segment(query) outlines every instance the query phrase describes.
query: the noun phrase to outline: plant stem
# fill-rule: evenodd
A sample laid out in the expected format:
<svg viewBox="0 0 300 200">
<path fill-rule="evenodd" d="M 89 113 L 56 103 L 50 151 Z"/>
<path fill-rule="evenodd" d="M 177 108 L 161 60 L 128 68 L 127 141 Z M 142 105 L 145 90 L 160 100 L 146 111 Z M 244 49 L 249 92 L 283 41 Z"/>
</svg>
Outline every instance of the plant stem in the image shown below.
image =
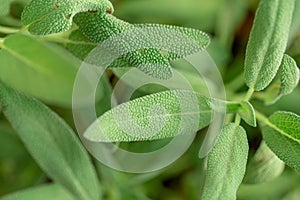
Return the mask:
<svg viewBox="0 0 300 200">
<path fill-rule="evenodd" d="M 20 29 L 14 28 L 3 26 L 0 25 L 0 32 L 5 34 L 9 34 L 16 33 L 20 31 Z"/>
<path fill-rule="evenodd" d="M 244 99 L 244 101 L 249 101 L 251 98 L 254 92 L 254 89 L 253 88 L 249 88 L 246 95 Z"/>
<path fill-rule="evenodd" d="M 258 120 L 266 124 L 270 123 L 269 122 L 268 118 L 263 115 L 263 114 L 256 110 L 255 109 L 255 113 L 257 120 Z"/>
</svg>

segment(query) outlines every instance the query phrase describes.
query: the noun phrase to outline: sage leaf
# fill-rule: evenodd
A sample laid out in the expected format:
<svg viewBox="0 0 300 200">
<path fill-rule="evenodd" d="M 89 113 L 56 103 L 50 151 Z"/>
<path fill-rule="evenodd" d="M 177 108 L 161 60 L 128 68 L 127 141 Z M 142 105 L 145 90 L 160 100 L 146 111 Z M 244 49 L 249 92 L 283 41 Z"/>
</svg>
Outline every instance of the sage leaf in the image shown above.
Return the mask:
<svg viewBox="0 0 300 200">
<path fill-rule="evenodd" d="M 55 181 L 61 184 L 72 194 L 79 199 L 99 199 L 100 193 L 98 180 L 93 166 L 86 151 L 75 134 L 67 124 L 58 116 L 48 108 L 34 99 L 17 92 L 0 82 L 0 101 L 3 106 L 3 113 L 16 131 L 29 152 L 46 174 Z"/>
<path fill-rule="evenodd" d="M 280 70 L 280 77 L 281 83 L 280 92 L 282 95 L 286 95 L 292 93 L 293 91 L 297 86 L 298 85 L 300 76 L 298 66 L 297 68 L 297 64 L 294 59 L 289 56 L 285 54 L 284 55 Z"/>
<path fill-rule="evenodd" d="M 7 15 L 9 12 L 9 10 L 11 2 L 16 1 L 14 0 L 1 0 L 0 9 L 0 16 Z"/>
<path fill-rule="evenodd" d="M 42 200 L 54 200 L 52 199 L 59 200 L 73 200 L 76 198 L 73 198 L 71 194 L 66 191 L 61 185 L 57 184 L 51 184 L 47 185 L 44 185 L 19 191 L 17 192 L 0 197 L 0 200 L 40 200 L 42 196 Z"/>
<path fill-rule="evenodd" d="M 247 167 L 246 174 L 244 180 L 245 183 L 255 184 L 267 182 L 272 180 L 282 174 L 283 171 L 285 166 L 284 162 L 279 159 L 269 148 L 264 141 L 262 141 L 258 149 Z"/>
<path fill-rule="evenodd" d="M 169 79 L 172 75 L 172 70 L 168 61 L 160 52 L 159 50 L 147 48 L 145 49 L 140 49 L 136 51 L 129 51 L 133 47 L 125 41 L 119 42 L 115 41 L 120 46 L 112 50 L 116 51 L 122 49 L 121 51 L 126 51 L 127 48 L 129 52 L 121 55 L 117 60 L 108 67 L 124 67 L 124 63 L 126 68 L 128 66 L 136 67 L 145 73 L 160 79 Z M 84 35 L 92 41 L 99 43 L 103 42 L 109 38 L 120 33 L 135 27 L 133 25 L 126 22 L 117 18 L 112 15 L 103 15 L 100 13 L 81 13 L 76 15 L 74 19 L 75 23 L 77 24 Z M 88 59 L 87 62 L 92 62 L 93 65 L 98 63 L 94 63 Z"/>
<path fill-rule="evenodd" d="M 0 58 L 1 62 L 0 69 L 0 79 L 4 82 L 16 88 L 48 103 L 62 106 L 71 107 L 73 86 L 77 71 L 80 64 L 65 50 L 53 44 L 50 44 L 30 36 L 19 34 L 9 35 L 5 40 L 3 44 L 0 44 Z"/>
<path fill-rule="evenodd" d="M 202 198 L 200 199 L 207 200 L 232 199 L 236 199 L 236 193 L 238 188 L 241 183 L 245 173 L 247 161 L 249 147 L 248 146 L 247 136 L 245 131 L 242 127 L 237 125 L 233 123 L 231 123 L 224 126 L 218 139 L 216 144 L 208 156 L 207 161 L 207 171 L 203 189 Z"/>
<path fill-rule="evenodd" d="M 171 61 L 197 52 L 207 47 L 210 41 L 209 36 L 203 32 L 195 29 L 191 29 L 167 25 L 149 24 L 142 25 L 140 24 L 130 24 L 111 15 L 102 15 L 98 13 L 81 13 L 75 16 L 74 20 L 84 35 L 92 41 L 100 43 L 121 33 L 129 32 L 128 37 L 123 38 L 127 38 L 123 41 L 116 42 L 120 46 L 116 49 L 121 49 L 122 53 L 127 51 L 130 53 L 124 53 L 109 66 L 110 68 L 119 67 L 136 67 L 148 74 L 154 77 L 162 79 L 167 79 L 172 76 L 172 72 L 169 61 Z M 174 49 L 181 52 L 177 53 L 168 52 L 164 49 L 149 48 L 149 43 L 165 44 L 164 40 L 172 44 Z M 174 43 L 169 40 L 178 32 L 195 42 L 194 46 L 179 41 L 173 38 Z M 145 39 L 136 39 L 135 36 L 142 36 L 144 35 Z M 173 35 L 167 32 L 166 30 L 173 31 Z M 129 30 L 133 30 L 138 33 L 133 33 Z M 151 34 L 147 33 L 152 30 Z M 133 36 L 132 37 L 132 33 L 137 35 Z M 136 47 L 138 50 L 132 48 Z M 154 38 L 149 39 L 151 36 Z"/>
<path fill-rule="evenodd" d="M 269 117 L 269 119 L 263 119 L 262 122 L 263 124 L 262 129 L 263 137 L 266 143 L 271 150 L 282 160 L 289 166 L 295 170 L 300 171 L 300 156 L 299 158 L 300 152 L 300 117 L 294 113 L 279 111 Z"/>
<path fill-rule="evenodd" d="M 244 121 L 248 124 L 254 127 L 256 127 L 256 121 L 255 112 L 253 106 L 247 101 L 243 101 L 240 103 L 241 107 L 242 108 L 238 109 L 238 112 L 237 112 Z"/>
<path fill-rule="evenodd" d="M 73 18 L 77 13 L 81 12 L 94 11 L 102 13 L 102 14 L 108 12 L 113 13 L 113 7 L 109 0 L 83 0 L 85 1 L 77 0 L 63 0 L 65 1 L 50 0 L 46 1 L 42 0 L 32 0 L 24 9 L 22 15 L 22 21 L 23 25 L 29 26 L 29 31 L 34 34 L 40 35 L 44 35 L 66 31 L 70 29 L 72 25 Z"/>
<path fill-rule="evenodd" d="M 77 30 L 72 31 L 70 35 L 69 34 L 69 39 L 74 42 L 66 44 L 66 47 L 68 51 L 69 51 L 78 58 L 82 60 L 84 60 L 89 54 L 97 45 L 97 43 L 94 43 L 87 38 L 79 29 L 75 29 Z"/>
<path fill-rule="evenodd" d="M 252 29 L 246 51 L 245 66 L 245 81 L 248 86 L 256 91 L 262 90 L 268 86 L 275 76 L 279 68 L 287 43 L 291 21 L 295 2 L 295 0 L 284 0 L 286 1 L 278 0 L 262 0 L 259 5 L 255 18 L 254 24 Z"/>
<path fill-rule="evenodd" d="M 84 137 L 91 141 L 100 142 L 122 142 L 139 141 L 154 140 L 168 138 L 181 134 L 192 134 L 210 124 L 211 118 L 212 108 L 217 109 L 215 105 L 219 101 L 215 99 L 213 100 L 192 91 L 184 90 L 173 90 L 171 91 L 165 91 L 144 96 L 125 103 L 121 104 L 100 116 L 96 121 L 91 124 L 84 134 Z M 227 111 L 234 112 L 240 107 L 237 105 L 230 104 Z"/>
<path fill-rule="evenodd" d="M 271 85 L 267 87 L 265 91 L 258 93 L 255 94 L 257 98 L 263 100 L 266 105 L 270 105 L 275 103 L 276 102 L 282 97 L 291 93 L 292 93 L 297 86 L 299 82 L 299 70 L 295 61 L 293 58 L 285 54 L 284 54 L 280 68 L 277 76 Z"/>
</svg>

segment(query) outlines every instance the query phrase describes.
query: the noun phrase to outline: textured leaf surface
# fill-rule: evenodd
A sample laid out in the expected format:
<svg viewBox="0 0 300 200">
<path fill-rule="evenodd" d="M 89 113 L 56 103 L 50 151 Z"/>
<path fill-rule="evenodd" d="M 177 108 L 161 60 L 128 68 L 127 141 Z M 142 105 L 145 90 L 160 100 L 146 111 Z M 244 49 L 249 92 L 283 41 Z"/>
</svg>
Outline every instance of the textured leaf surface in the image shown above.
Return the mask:
<svg viewBox="0 0 300 200">
<path fill-rule="evenodd" d="M 210 100 L 203 96 L 197 95 L 190 91 L 179 90 L 177 91 L 166 91 L 145 96 L 120 105 L 107 112 L 92 124 L 84 134 L 86 138 L 92 141 L 111 142 L 122 142 L 135 141 L 152 140 L 173 137 L 179 134 L 195 133 L 199 129 L 203 128 L 209 124 L 211 120 L 211 115 Z M 199 105 L 199 111 L 197 111 L 198 103 Z"/>
<path fill-rule="evenodd" d="M 262 128 L 264 140 L 271 150 L 282 160 L 288 165 L 300 172 L 300 117 L 297 115 L 292 113 L 279 111 L 273 114 L 268 120 L 263 122 L 264 124 Z"/>
<path fill-rule="evenodd" d="M 82 60 L 84 60 L 88 55 L 97 45 L 97 43 L 94 43 L 87 38 L 87 37 L 83 35 L 81 31 L 77 29 L 77 30 L 72 31 L 70 35 L 69 34 L 69 39 L 72 41 L 74 41 L 74 43 L 68 43 L 66 47 L 68 51 L 69 51 L 78 58 Z M 79 43 L 76 43 L 77 42 Z"/>
<path fill-rule="evenodd" d="M 123 36 L 124 41 L 116 41 L 117 45 L 115 43 L 109 46 L 115 46 L 123 51 L 127 49 L 129 53 L 125 53 L 111 64 L 110 67 L 136 67 L 148 74 L 161 79 L 171 78 L 172 73 L 169 61 L 183 57 L 197 52 L 207 47 L 210 41 L 208 35 L 201 31 L 195 29 L 191 29 L 167 25 L 150 24 L 146 25 L 136 24 L 134 25 L 118 19 L 111 15 L 102 15 L 98 13 L 79 13 L 74 19 L 74 20 L 84 35 L 88 37 L 91 41 L 100 43 L 111 37 L 122 33 L 126 34 L 125 32 L 129 30 L 134 30 L 138 33 L 127 32 L 129 36 Z M 165 52 L 165 49 L 157 49 L 149 48 L 149 40 L 157 46 L 161 43 L 163 44 L 170 40 L 170 37 L 175 36 L 177 32 L 185 36 L 194 42 L 197 46 L 193 46 L 180 41 L 179 39 L 175 42 L 169 42 L 173 45 L 172 48 L 180 50 L 180 54 Z M 142 37 L 144 34 L 145 39 L 138 39 L 137 36 Z M 154 38 L 149 39 L 152 35 Z M 171 35 L 168 31 L 172 31 Z M 150 31 L 154 33 L 149 34 Z"/>
<path fill-rule="evenodd" d="M 51 184 L 49 185 L 45 185 L 20 191 L 0 197 L 0 200 L 40 200 L 41 198 L 44 200 L 54 200 L 52 199 L 59 200 L 72 200 L 76 199 L 72 197 L 71 194 L 66 191 L 61 185 L 55 184 Z"/>
<path fill-rule="evenodd" d="M 0 65 L 0 79 L 6 83 L 20 90 L 30 94 L 48 103 L 66 106 L 71 106 L 73 85 L 76 75 L 79 63 L 75 62 L 71 55 L 60 47 L 38 40 L 32 37 L 19 34 L 8 36 L 1 46 L 0 55 L 1 64 Z"/>
<path fill-rule="evenodd" d="M 247 86 L 258 91 L 262 90 L 267 87 L 275 76 L 280 65 L 287 43 L 289 30 L 291 22 L 295 1 L 296 0 L 284 0 L 286 1 L 278 0 L 262 0 L 257 11 L 254 23 L 247 46 L 245 62 L 245 79 Z"/>
<path fill-rule="evenodd" d="M 79 13 L 74 19 L 75 23 L 77 24 L 84 35 L 88 37 L 91 41 L 95 42 L 100 43 L 113 36 L 130 29 L 135 27 L 133 25 L 119 19 L 109 14 L 103 15 L 100 13 Z M 170 65 L 168 61 L 158 50 L 154 49 L 140 49 L 137 51 L 130 51 L 124 55 L 119 55 L 122 56 L 109 66 L 112 67 L 126 67 L 131 66 L 136 67 L 146 73 L 162 79 L 166 79 L 172 77 L 172 71 Z M 123 45 L 120 43 L 124 48 L 131 49 L 130 44 L 126 45 L 126 41 L 123 41 Z M 116 46 L 116 50 L 123 47 Z"/>
<path fill-rule="evenodd" d="M 279 176 L 283 171 L 285 166 L 284 162 L 279 159 L 269 148 L 263 140 L 260 146 L 251 160 L 247 168 L 246 174 L 244 180 L 247 183 L 255 184 L 262 183 L 273 180 L 275 178 Z"/>
<path fill-rule="evenodd" d="M 0 9 L 0 16 L 2 15 L 6 15 L 8 14 L 11 2 L 15 0 L 1 0 Z"/>
<path fill-rule="evenodd" d="M 3 113 L 16 131 L 30 153 L 47 175 L 55 181 L 58 182 L 64 186 L 79 199 L 99 199 L 99 187 L 97 178 L 92 164 L 87 153 L 79 141 L 75 134 L 67 124 L 53 112 L 41 103 L 33 99 L 15 91 L 1 83 L 0 84 L 0 101 L 3 106 Z"/>
<path fill-rule="evenodd" d="M 245 173 L 247 161 L 248 153 L 248 143 L 246 133 L 244 129 L 240 126 L 236 126 L 236 125 L 232 123 L 223 127 L 222 131 L 216 144 L 208 156 L 207 167 L 207 172 L 202 195 L 201 199 L 206 200 L 232 199 L 236 199 L 236 193 L 238 188 L 241 183 Z"/>
<path fill-rule="evenodd" d="M 255 112 L 253 106 L 248 102 L 244 101 L 240 103 L 241 107 L 238 111 L 238 113 L 243 120 L 250 125 L 254 127 L 256 127 L 256 121 Z"/>
<path fill-rule="evenodd" d="M 29 26 L 29 31 L 34 34 L 40 35 L 44 35 L 66 31 L 70 29 L 72 25 L 73 18 L 77 13 L 81 12 L 94 11 L 102 13 L 113 12 L 113 7 L 109 0 L 66 0 L 62 1 L 54 0 L 46 0 L 48 1 L 40 0 L 32 0 L 25 8 L 22 14 L 22 23 Z"/>
<path fill-rule="evenodd" d="M 136 141 L 153 140 L 173 137 L 180 134 L 185 134 L 194 133 L 198 130 L 203 128 L 209 124 L 211 120 L 212 109 L 218 109 L 215 105 L 217 104 L 217 100 L 212 101 L 211 99 L 194 92 L 186 90 L 174 90 L 172 91 L 165 91 L 141 97 L 120 105 L 112 109 L 101 116 L 90 126 L 84 134 L 86 138 L 92 141 L 105 142 L 123 142 Z M 230 112 L 234 112 L 239 109 L 239 105 L 231 104 L 227 110 Z"/>
<path fill-rule="evenodd" d="M 289 56 L 285 54 L 282 61 L 280 72 L 281 72 L 280 77 L 281 83 L 280 92 L 282 95 L 286 95 L 291 93 L 297 86 L 299 82 L 299 76 L 300 78 L 299 71 L 299 70 L 296 63 L 294 59 Z"/>
</svg>

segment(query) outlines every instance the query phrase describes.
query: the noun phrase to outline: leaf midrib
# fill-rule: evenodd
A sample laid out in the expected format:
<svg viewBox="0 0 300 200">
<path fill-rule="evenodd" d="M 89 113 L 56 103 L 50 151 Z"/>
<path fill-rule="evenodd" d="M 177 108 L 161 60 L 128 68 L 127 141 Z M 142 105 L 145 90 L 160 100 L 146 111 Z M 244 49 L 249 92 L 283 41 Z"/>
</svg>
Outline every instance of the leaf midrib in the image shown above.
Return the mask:
<svg viewBox="0 0 300 200">
<path fill-rule="evenodd" d="M 273 24 L 272 29 L 272 33 L 270 39 L 268 41 L 268 45 L 263 54 L 264 56 L 264 58 L 260 66 L 258 67 L 260 67 L 258 73 L 256 73 L 255 78 L 251 87 L 253 90 L 256 87 L 258 78 L 261 73 L 260 72 L 262 71 L 263 65 L 265 62 L 265 58 L 268 56 L 265 56 L 269 50 L 272 43 L 275 32 L 277 19 L 278 19 L 279 15 L 278 13 L 280 5 L 281 5 L 281 0 L 280 0 L 277 7 L 276 8 L 276 13 L 275 22 Z"/>
</svg>

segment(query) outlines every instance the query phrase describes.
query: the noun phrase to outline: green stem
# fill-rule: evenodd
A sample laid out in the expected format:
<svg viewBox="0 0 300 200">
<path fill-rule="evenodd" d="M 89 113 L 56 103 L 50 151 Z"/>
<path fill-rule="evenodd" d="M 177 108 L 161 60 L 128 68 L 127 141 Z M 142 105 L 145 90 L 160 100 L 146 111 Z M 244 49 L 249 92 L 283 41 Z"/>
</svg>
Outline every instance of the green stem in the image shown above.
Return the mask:
<svg viewBox="0 0 300 200">
<path fill-rule="evenodd" d="M 254 92 L 254 89 L 253 88 L 249 88 L 246 95 L 244 99 L 244 101 L 249 101 L 251 98 Z"/>
<path fill-rule="evenodd" d="M 5 34 L 9 34 L 16 33 L 20 31 L 20 29 L 3 26 L 0 26 L 0 32 Z"/>
<path fill-rule="evenodd" d="M 263 115 L 263 114 L 256 110 L 255 109 L 255 113 L 257 120 L 258 120 L 264 123 L 265 124 L 269 124 L 269 122 L 268 118 Z"/>
</svg>

